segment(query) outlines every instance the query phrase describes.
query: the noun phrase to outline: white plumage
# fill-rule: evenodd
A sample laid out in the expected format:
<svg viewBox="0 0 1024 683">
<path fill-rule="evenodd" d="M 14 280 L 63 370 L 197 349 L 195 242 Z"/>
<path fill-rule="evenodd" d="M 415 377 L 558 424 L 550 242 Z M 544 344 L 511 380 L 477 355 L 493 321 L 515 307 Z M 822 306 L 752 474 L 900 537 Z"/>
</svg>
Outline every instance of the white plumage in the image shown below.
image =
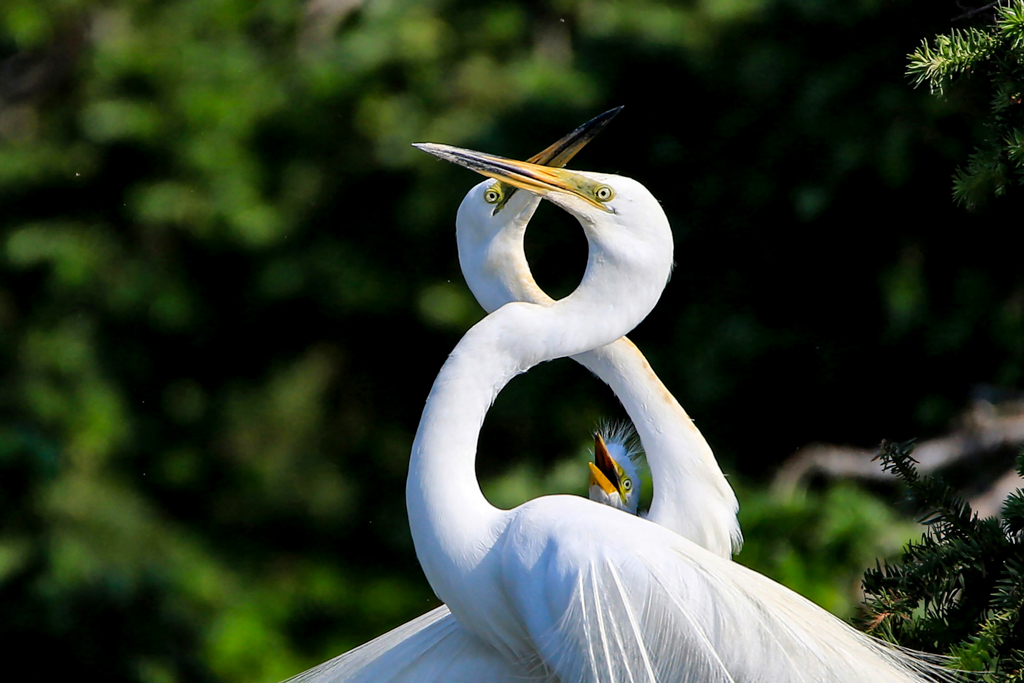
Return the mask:
<svg viewBox="0 0 1024 683">
<path fill-rule="evenodd" d="M 303 681 L 481 680 L 652 681 L 704 683 L 722 681 L 890 683 L 943 677 L 938 668 L 866 636 L 790 590 L 655 523 L 573 496 L 544 496 L 508 511 L 495 509 L 484 499 L 475 476 L 476 441 L 485 414 L 497 393 L 513 376 L 551 358 L 577 353 L 618 339 L 650 311 L 664 286 L 671 264 L 671 231 L 657 201 L 638 183 L 624 177 L 557 171 L 433 144 L 428 151 L 544 195 L 578 217 L 590 242 L 589 264 L 581 286 L 565 299 L 547 306 L 512 302 L 491 314 L 466 333 L 440 371 L 428 398 L 414 444 L 407 489 L 407 504 L 418 558 L 435 592 L 450 607 L 451 615 L 440 608 L 304 675 Z"/>
<path fill-rule="evenodd" d="M 443 605 L 359 647 L 290 679 L 289 683 L 493 683 L 522 683 L 533 680 L 527 671 L 516 667 L 493 648 L 467 632 L 452 616 L 447 607 Z"/>
<path fill-rule="evenodd" d="M 625 336 L 612 343 L 571 357 L 607 383 L 624 407 L 639 434 L 652 475 L 654 495 L 646 517 L 727 559 L 740 549 L 742 537 L 737 517 L 738 501 L 705 439 L 676 399 L 663 384 L 638 348 Z M 458 209 L 456 227 L 461 270 L 478 303 L 489 313 L 514 300 L 549 306 L 555 302 L 536 284 L 526 259 L 524 242 L 526 229 L 541 200 L 535 193 L 516 191 L 516 187 L 493 179 L 482 182 L 469 192 Z M 533 158 L 543 163 L 563 165 L 608 121 L 608 113 L 587 123 Z"/>
</svg>

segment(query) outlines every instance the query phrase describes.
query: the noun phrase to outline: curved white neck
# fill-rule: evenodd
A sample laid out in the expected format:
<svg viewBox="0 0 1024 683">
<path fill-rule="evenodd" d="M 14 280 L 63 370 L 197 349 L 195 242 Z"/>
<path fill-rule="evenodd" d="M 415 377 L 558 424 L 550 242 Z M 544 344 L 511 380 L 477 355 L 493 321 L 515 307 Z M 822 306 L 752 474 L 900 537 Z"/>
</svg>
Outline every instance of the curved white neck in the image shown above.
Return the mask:
<svg viewBox="0 0 1024 683">
<path fill-rule="evenodd" d="M 735 494 L 721 470 L 709 445 L 683 408 L 659 379 L 639 349 L 624 336 L 613 343 L 572 357 L 603 380 L 617 396 L 635 426 L 646 453 L 654 488 L 648 519 L 681 535 L 724 558 L 730 558 L 742 545 L 742 536 L 737 518 L 738 504 Z"/>
<path fill-rule="evenodd" d="M 486 413 L 499 391 L 515 376 L 544 361 L 604 345 L 635 326 L 653 306 L 661 289 L 635 282 L 639 294 L 626 305 L 609 298 L 602 287 L 583 287 L 564 299 L 548 307 L 524 303 L 510 303 L 479 322 L 461 340 L 443 366 L 429 394 L 413 446 L 406 492 L 411 530 L 418 558 L 437 596 L 446 601 L 458 594 L 459 578 L 477 567 L 504 526 L 505 513 L 493 507 L 483 496 L 478 483 L 475 467 L 478 436 Z"/>
<path fill-rule="evenodd" d="M 737 517 L 738 501 L 705 439 L 685 411 L 657 376 L 639 349 L 625 337 L 609 345 L 573 356 L 575 360 L 589 369 L 612 389 L 637 429 L 651 469 L 654 490 L 648 518 L 727 559 L 741 547 L 742 537 Z M 468 229 L 458 235 L 460 263 L 468 284 L 479 303 L 490 312 L 511 301 L 523 301 L 546 306 L 555 303 L 533 280 L 523 245 L 526 227 L 539 201 L 524 204 L 520 212 L 498 232 L 482 231 L 483 237 Z"/>
</svg>

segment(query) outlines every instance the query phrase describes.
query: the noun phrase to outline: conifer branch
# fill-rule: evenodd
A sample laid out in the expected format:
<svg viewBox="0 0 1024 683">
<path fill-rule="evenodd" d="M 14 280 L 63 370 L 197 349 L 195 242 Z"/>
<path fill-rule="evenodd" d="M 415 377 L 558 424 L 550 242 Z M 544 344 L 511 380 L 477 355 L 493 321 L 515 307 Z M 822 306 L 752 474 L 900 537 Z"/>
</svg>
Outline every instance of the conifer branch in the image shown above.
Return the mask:
<svg viewBox="0 0 1024 683">
<path fill-rule="evenodd" d="M 993 3 L 969 12 L 958 18 L 972 18 L 994 7 L 994 18 L 981 27 L 955 28 L 949 32 L 924 41 L 909 57 L 907 72 L 916 87 L 927 83 L 932 94 L 943 96 L 958 79 L 969 77 L 979 86 L 989 91 L 989 115 L 985 126 L 990 132 L 985 141 L 976 148 L 965 167 L 958 168 L 954 174 L 953 195 L 957 203 L 973 211 L 989 198 L 1003 196 L 1012 185 L 1024 185 L 1024 151 L 1021 144 L 1024 132 L 1024 0 L 1010 0 L 1005 3 Z"/>
<path fill-rule="evenodd" d="M 1021 680 L 1024 669 L 1024 551 L 1020 530 L 1024 527 L 1024 493 L 1019 489 L 1008 497 L 1003 506 L 1004 520 L 978 518 L 952 488 L 932 477 L 920 475 L 911 456 L 912 442 L 884 444 L 880 457 L 885 469 L 896 474 L 906 485 L 913 499 L 930 511 L 924 522 L 930 526 L 920 541 L 908 544 L 899 563 L 879 563 L 864 574 L 865 616 L 861 621 L 868 631 L 895 643 L 948 655 L 953 665 L 963 670 L 985 672 L 984 680 L 1002 683 Z M 1024 453 L 1017 460 L 1017 471 L 1024 476 Z"/>
</svg>

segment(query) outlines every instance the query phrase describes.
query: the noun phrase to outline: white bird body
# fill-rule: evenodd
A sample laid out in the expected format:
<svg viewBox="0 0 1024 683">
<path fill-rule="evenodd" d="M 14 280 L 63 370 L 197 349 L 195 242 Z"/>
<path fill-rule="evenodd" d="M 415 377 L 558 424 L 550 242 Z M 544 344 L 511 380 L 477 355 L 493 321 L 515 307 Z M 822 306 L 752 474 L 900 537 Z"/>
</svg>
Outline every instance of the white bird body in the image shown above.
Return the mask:
<svg viewBox="0 0 1024 683">
<path fill-rule="evenodd" d="M 414 443 L 407 487 L 407 503 L 417 556 L 432 587 L 452 612 L 440 608 L 300 677 L 302 681 L 496 680 L 706 683 L 729 682 L 903 683 L 941 677 L 936 667 L 866 636 L 792 591 L 657 524 L 578 497 L 546 495 L 508 511 L 491 507 L 480 490 L 475 473 L 477 439 L 485 414 L 497 394 L 512 377 L 547 359 L 581 352 L 619 338 L 651 311 L 671 268 L 671 231 L 655 199 L 634 180 L 597 174 L 553 173 L 452 148 L 431 145 L 428 151 L 473 167 L 531 174 L 512 178 L 532 190 L 537 178 L 563 181 L 546 196 L 578 217 L 592 246 L 587 270 L 579 289 L 551 306 L 512 302 L 487 316 L 464 336 L 443 366 L 431 390 Z M 598 197 L 607 185 L 616 191 L 605 212 L 579 197 Z M 451 665 L 446 656 L 466 652 L 466 668 Z"/>
<path fill-rule="evenodd" d="M 414 443 L 407 489 L 407 502 L 417 555 L 431 585 L 463 627 L 528 671 L 566 681 L 842 681 L 871 683 L 918 680 L 923 663 L 884 646 L 777 583 L 728 560 L 659 525 L 574 496 L 544 496 L 507 511 L 492 507 L 482 495 L 475 474 L 476 441 L 486 412 L 497 394 L 512 377 L 543 361 L 589 349 L 619 338 L 652 310 L 671 270 L 672 234 L 659 204 L 642 185 L 627 178 L 600 174 L 559 172 L 432 144 L 427 151 L 485 172 L 531 171 L 527 180 L 512 175 L 528 189 L 536 182 L 547 197 L 578 217 L 591 244 L 587 268 L 581 286 L 565 299 L 546 305 L 511 302 L 490 314 L 465 335 L 443 367 L 431 391 Z M 604 209 L 580 197 L 599 197 L 605 189 Z"/>
<path fill-rule="evenodd" d="M 738 501 L 705 439 L 670 391 L 666 388 L 638 348 L 625 336 L 609 344 L 571 357 L 603 380 L 614 392 L 637 429 L 646 455 L 655 488 L 647 518 L 724 557 L 729 558 L 742 546 L 742 535 L 737 517 Z M 486 194 L 499 184 L 491 178 L 472 188 L 460 206 L 456 220 L 460 266 L 468 285 L 481 306 L 489 313 L 514 300 L 549 306 L 555 302 L 534 281 L 524 250 L 525 231 L 541 199 L 530 192 L 515 192 L 496 213 L 494 204 L 486 201 Z"/>
<path fill-rule="evenodd" d="M 616 198 L 606 202 L 616 213 L 587 204 L 576 196 L 559 193 L 553 200 L 577 211 L 591 246 L 588 266 L 578 290 L 550 306 L 513 302 L 490 314 L 463 337 L 442 368 L 428 398 L 413 447 L 407 489 L 407 505 L 418 558 L 433 589 L 463 626 L 515 661 L 528 662 L 535 654 L 532 630 L 537 627 L 511 615 L 527 616 L 528 608 L 515 597 L 516 590 L 501 579 L 515 558 L 544 543 L 544 524 L 555 520 L 560 528 L 569 521 L 558 519 L 564 509 L 578 515 L 580 506 L 601 507 L 572 496 L 552 496 L 531 501 L 511 511 L 498 510 L 485 500 L 475 475 L 476 442 L 485 414 L 499 391 L 514 376 L 543 361 L 586 350 L 620 337 L 644 318 L 657 302 L 672 267 L 672 239 L 670 227 L 657 201 L 640 184 L 629 179 L 588 173 L 585 178 L 598 187 L 615 185 Z M 584 519 L 575 519 L 583 531 L 592 525 Z M 509 539 L 515 539 L 513 549 L 503 550 Z"/>
<path fill-rule="evenodd" d="M 443 605 L 356 648 L 289 679 L 289 683 L 522 683 L 535 680 L 525 669 L 516 666 L 492 647 L 471 634 L 456 621 L 446 606 Z"/>
</svg>

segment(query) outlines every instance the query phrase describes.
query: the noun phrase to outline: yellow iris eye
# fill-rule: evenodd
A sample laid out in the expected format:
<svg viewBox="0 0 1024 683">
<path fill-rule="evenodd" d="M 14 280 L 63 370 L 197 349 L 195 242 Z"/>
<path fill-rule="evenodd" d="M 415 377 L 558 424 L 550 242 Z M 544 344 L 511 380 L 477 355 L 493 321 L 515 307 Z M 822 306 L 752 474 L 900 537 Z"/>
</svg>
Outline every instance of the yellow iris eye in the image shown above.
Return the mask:
<svg viewBox="0 0 1024 683">
<path fill-rule="evenodd" d="M 502 194 L 499 189 L 495 186 L 485 191 L 484 198 L 487 203 L 491 204 L 495 204 L 499 202 L 501 198 Z"/>
<path fill-rule="evenodd" d="M 623 488 L 623 490 L 627 492 L 631 490 L 632 486 L 631 480 L 629 479 L 624 479 L 622 484 Z"/>
<path fill-rule="evenodd" d="M 604 202 L 610 201 L 614 196 L 614 191 L 608 186 L 600 186 L 595 192 L 595 196 L 599 201 Z"/>
</svg>

